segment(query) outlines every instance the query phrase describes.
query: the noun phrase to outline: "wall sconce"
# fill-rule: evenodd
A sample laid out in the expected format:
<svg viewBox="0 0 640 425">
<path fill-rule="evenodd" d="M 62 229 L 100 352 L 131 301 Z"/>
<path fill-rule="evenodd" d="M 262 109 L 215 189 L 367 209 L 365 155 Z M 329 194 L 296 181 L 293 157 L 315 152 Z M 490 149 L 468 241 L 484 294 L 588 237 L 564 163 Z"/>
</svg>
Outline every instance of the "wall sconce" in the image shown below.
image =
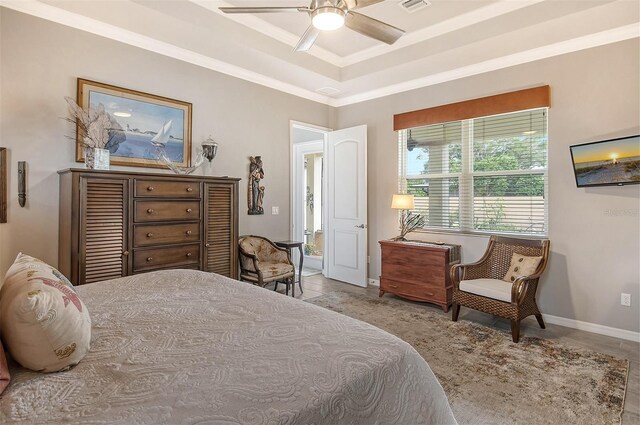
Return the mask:
<svg viewBox="0 0 640 425">
<path fill-rule="evenodd" d="M 0 223 L 7 223 L 7 177 L 6 154 L 6 148 L 0 147 Z"/>
<path fill-rule="evenodd" d="M 20 207 L 24 207 L 26 203 L 26 161 L 18 161 L 18 199 Z"/>
</svg>

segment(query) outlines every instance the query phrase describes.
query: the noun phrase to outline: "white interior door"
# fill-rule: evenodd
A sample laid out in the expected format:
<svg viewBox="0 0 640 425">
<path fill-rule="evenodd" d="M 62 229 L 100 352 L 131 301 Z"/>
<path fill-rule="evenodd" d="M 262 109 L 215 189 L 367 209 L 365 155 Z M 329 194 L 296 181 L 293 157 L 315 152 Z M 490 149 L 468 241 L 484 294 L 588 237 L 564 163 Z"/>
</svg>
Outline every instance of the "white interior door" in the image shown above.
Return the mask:
<svg viewBox="0 0 640 425">
<path fill-rule="evenodd" d="M 364 287 L 367 285 L 367 138 L 367 125 L 350 128 L 327 133 L 327 148 L 325 149 L 326 179 L 328 191 L 326 216 L 327 220 L 326 254 L 325 259 L 327 277 Z"/>
</svg>

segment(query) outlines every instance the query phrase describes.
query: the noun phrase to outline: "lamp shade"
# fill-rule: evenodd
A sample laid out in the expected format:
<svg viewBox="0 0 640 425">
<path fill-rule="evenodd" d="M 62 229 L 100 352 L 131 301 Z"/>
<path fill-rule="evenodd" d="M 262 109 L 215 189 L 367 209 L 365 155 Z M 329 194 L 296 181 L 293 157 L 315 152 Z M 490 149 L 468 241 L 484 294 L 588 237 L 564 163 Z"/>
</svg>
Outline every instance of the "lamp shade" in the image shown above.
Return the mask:
<svg viewBox="0 0 640 425">
<path fill-rule="evenodd" d="M 394 194 L 393 196 L 391 208 L 395 209 L 408 210 L 412 210 L 415 208 L 414 201 L 414 195 L 410 194 Z"/>
</svg>

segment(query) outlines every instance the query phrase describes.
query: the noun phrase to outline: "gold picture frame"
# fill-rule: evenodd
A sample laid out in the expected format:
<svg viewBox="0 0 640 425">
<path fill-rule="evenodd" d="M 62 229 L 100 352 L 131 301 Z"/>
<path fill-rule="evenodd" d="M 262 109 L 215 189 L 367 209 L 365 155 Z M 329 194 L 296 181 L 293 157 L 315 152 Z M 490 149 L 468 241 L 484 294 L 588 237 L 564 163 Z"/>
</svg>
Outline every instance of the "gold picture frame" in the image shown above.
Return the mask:
<svg viewBox="0 0 640 425">
<path fill-rule="evenodd" d="M 187 167 L 191 165 L 192 142 L 191 136 L 192 116 L 192 103 L 177 100 L 84 79 L 78 78 L 77 85 L 77 104 L 85 110 L 103 103 L 106 110 L 122 129 L 117 143 L 109 145 L 111 165 L 119 165 L 157 168 L 167 168 L 164 164 L 158 162 L 156 152 L 159 146 L 153 140 L 160 130 L 169 134 L 167 142 L 161 144 L 168 158 L 178 166 Z M 81 130 L 76 130 L 76 161 L 84 162 L 84 150 Z"/>
</svg>

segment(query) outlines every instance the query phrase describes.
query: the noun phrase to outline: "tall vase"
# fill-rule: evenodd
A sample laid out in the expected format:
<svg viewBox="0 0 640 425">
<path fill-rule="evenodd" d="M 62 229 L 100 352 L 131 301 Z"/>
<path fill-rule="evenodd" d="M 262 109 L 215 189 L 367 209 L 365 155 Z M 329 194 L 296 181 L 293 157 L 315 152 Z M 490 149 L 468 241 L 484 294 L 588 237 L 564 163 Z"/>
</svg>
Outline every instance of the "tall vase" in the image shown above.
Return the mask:
<svg viewBox="0 0 640 425">
<path fill-rule="evenodd" d="M 90 147 L 85 147 L 85 164 L 86 168 L 90 169 L 103 170 L 109 170 L 110 162 L 110 151 L 107 149 L 94 148 Z"/>
</svg>

